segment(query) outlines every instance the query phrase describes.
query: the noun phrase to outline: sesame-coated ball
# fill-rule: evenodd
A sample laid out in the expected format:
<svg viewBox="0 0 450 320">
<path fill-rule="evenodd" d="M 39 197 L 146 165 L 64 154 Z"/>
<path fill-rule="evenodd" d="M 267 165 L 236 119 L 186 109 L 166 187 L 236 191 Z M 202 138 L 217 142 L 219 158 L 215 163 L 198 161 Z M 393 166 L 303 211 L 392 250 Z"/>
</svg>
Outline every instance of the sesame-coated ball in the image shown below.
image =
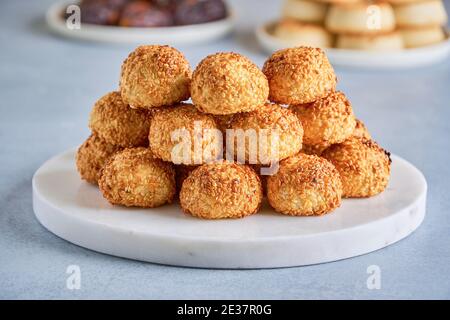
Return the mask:
<svg viewBox="0 0 450 320">
<path fill-rule="evenodd" d="M 93 133 L 79 148 L 76 155 L 76 165 L 82 179 L 86 180 L 88 182 L 96 185 L 100 176 L 100 172 L 105 163 L 111 156 L 123 148 L 108 143 Z"/>
<path fill-rule="evenodd" d="M 139 47 L 132 52 L 124 62 L 122 66 L 120 85 L 121 94 L 125 102 L 135 108 L 144 108 L 149 109 L 155 107 L 166 106 L 186 100 L 190 98 L 189 89 L 191 74 L 190 65 L 182 53 L 172 47 L 155 45 L 148 45 Z"/>
<path fill-rule="evenodd" d="M 112 204 L 141 207 L 157 207 L 171 202 L 176 192 L 175 171 L 172 164 L 156 159 L 148 148 L 133 148 L 121 151 L 112 156 L 102 170 L 99 185 L 101 191 L 104 197 Z"/>
<path fill-rule="evenodd" d="M 280 166 L 278 172 L 274 175 L 268 177 L 267 184 L 267 195 L 270 205 L 278 212 L 283 214 L 299 216 L 322 215 L 330 212 L 340 206 L 341 202 L 342 186 L 338 171 L 331 163 L 318 156 L 299 153 L 298 155 L 291 157 L 280 162 Z"/>
<path fill-rule="evenodd" d="M 342 142 L 352 135 L 356 124 L 352 108 L 350 103 L 342 92 L 333 92 L 325 97 L 308 104 L 290 106 L 290 109 L 299 117 L 304 129 L 304 143 L 308 145 L 329 145 Z"/>
<path fill-rule="evenodd" d="M 221 115 L 252 111 L 265 103 L 269 94 L 269 87 L 267 79 L 261 71 L 255 64 L 245 57 L 236 53 L 217 53 L 207 57 L 201 61 L 193 73 L 191 87 L 191 94 L 193 103 L 200 111 L 212 114 Z"/>
<path fill-rule="evenodd" d="M 201 164 L 215 160 L 222 157 L 223 153 L 223 140 L 221 132 L 212 115 L 199 112 L 192 104 L 180 104 L 172 107 L 166 108 L 155 114 L 151 123 L 149 135 L 150 146 L 155 156 L 163 160 L 172 162 L 176 164 L 183 164 L 188 165 Z"/>
<path fill-rule="evenodd" d="M 343 186 L 343 197 L 349 198 L 368 197 L 378 194 L 385 190 L 389 180 L 390 174 L 390 166 L 391 162 L 389 153 L 376 144 L 374 141 L 362 138 L 352 137 L 342 143 L 333 145 L 327 149 L 322 154 L 323 157 L 332 162 L 340 174 Z"/>
<path fill-rule="evenodd" d="M 263 71 L 269 81 L 270 91 L 269 99 L 274 102 L 282 104 L 302 104 L 312 102 L 327 95 L 331 92 L 335 90 L 337 80 L 333 68 L 329 62 L 324 52 L 320 48 L 300 47 L 280 50 L 274 53 L 264 64 Z"/>
<path fill-rule="evenodd" d="M 130 108 L 122 99 L 118 92 L 110 92 L 96 102 L 90 114 L 89 125 L 91 131 L 110 144 L 126 147 L 131 147 L 144 146 L 148 145 L 147 137 L 152 113 L 146 110 L 139 110 Z"/>
<path fill-rule="evenodd" d="M 260 179 L 253 169 L 246 165 L 228 162 L 217 162 L 203 165 L 195 169 L 183 183 L 180 194 L 180 203 L 183 210 L 187 213 L 200 218 L 209 219 L 236 218 L 241 218 L 256 213 L 259 209 L 263 197 Z"/>
<path fill-rule="evenodd" d="M 276 104 L 267 103 L 263 106 L 251 112 L 238 114 L 234 116 L 230 126 L 234 131 L 237 138 L 233 139 L 227 134 L 227 150 L 230 154 L 234 154 L 241 163 L 243 159 L 239 159 L 239 135 L 241 135 L 241 142 L 245 142 L 245 162 L 252 164 L 267 164 L 271 162 L 281 160 L 299 152 L 302 146 L 303 129 L 301 123 L 295 115 L 289 110 Z M 234 152 L 230 149 L 234 147 Z"/>
</svg>

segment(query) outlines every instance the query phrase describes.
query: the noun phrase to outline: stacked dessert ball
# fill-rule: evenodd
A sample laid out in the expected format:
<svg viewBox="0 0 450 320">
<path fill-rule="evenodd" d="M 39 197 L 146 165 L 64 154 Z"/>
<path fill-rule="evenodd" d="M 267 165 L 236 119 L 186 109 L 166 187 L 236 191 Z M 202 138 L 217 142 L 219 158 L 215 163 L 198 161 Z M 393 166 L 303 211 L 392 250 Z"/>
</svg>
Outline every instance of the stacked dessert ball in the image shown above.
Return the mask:
<svg viewBox="0 0 450 320">
<path fill-rule="evenodd" d="M 383 191 L 388 183 L 390 172 L 390 156 L 373 141 L 363 123 L 355 119 L 350 102 L 342 92 L 336 91 L 337 78 L 331 65 L 321 49 L 306 47 L 287 49 L 276 52 L 266 61 L 262 70 L 245 57 L 236 53 L 217 53 L 204 58 L 193 72 L 183 54 L 171 47 L 152 45 L 138 47 L 123 63 L 119 90 L 107 94 L 96 102 L 91 112 L 89 124 L 92 134 L 79 148 L 76 161 L 79 173 L 84 180 L 98 185 L 103 195 L 111 204 L 151 208 L 172 202 L 177 194 L 183 211 L 199 218 L 212 219 L 245 217 L 258 212 L 265 192 L 270 205 L 279 213 L 298 216 L 321 215 L 332 211 L 340 205 L 342 197 L 370 197 Z M 238 133 L 244 133 L 243 138 L 240 144 Z M 257 145 L 251 143 L 252 137 L 257 139 Z"/>
<path fill-rule="evenodd" d="M 333 46 L 338 48 L 362 50 L 396 50 L 433 44 L 444 40 L 446 36 L 444 31 L 444 27 L 447 21 L 447 15 L 442 0 L 286 0 L 283 11 L 283 18 L 274 28 L 274 35 L 286 42 L 286 46 L 310 45 L 324 48 Z"/>
</svg>

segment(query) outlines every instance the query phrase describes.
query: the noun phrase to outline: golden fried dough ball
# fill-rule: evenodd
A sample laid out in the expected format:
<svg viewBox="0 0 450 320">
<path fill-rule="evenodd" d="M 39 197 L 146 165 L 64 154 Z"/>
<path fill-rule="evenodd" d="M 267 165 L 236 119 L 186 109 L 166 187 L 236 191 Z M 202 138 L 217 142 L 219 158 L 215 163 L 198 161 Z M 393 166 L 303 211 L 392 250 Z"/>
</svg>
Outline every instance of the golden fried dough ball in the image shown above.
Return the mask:
<svg viewBox="0 0 450 320">
<path fill-rule="evenodd" d="M 339 207 L 341 202 L 342 186 L 338 171 L 331 163 L 318 156 L 299 153 L 298 155 L 291 157 L 280 162 L 280 166 L 278 172 L 274 175 L 268 177 L 267 184 L 267 195 L 270 205 L 278 212 L 289 215 L 307 216 L 312 215 L 322 215 L 330 212 Z"/>
<path fill-rule="evenodd" d="M 304 143 L 310 145 L 329 145 L 341 142 L 351 136 L 355 128 L 356 123 L 352 108 L 350 103 L 342 92 L 333 92 L 325 97 L 309 104 L 305 104 L 292 106 L 289 108 L 299 117 L 304 129 Z"/>
<path fill-rule="evenodd" d="M 112 156 L 102 170 L 99 182 L 100 189 L 104 197 L 112 204 L 117 204 L 126 206 L 147 207 L 157 207 L 171 202 L 176 192 L 175 171 L 172 164 L 160 160 L 154 157 L 149 148 L 136 148 L 126 149 Z"/>
<path fill-rule="evenodd" d="M 269 80 L 270 90 L 269 100 L 282 104 L 302 104 L 312 102 L 327 95 L 331 92 L 335 90 L 337 81 L 333 68 L 329 62 L 323 50 L 318 48 L 304 47 L 296 47 L 277 51 L 264 63 L 263 71 Z"/>
<path fill-rule="evenodd" d="M 299 152 L 302 146 L 303 129 L 301 123 L 295 115 L 289 110 L 276 104 L 265 103 L 265 105 L 251 112 L 238 114 L 234 115 L 231 125 L 236 138 L 231 137 L 227 134 L 227 151 L 231 154 L 237 156 L 239 161 L 243 162 L 239 154 L 240 144 L 245 147 L 245 162 L 252 164 L 266 164 L 286 158 Z"/>
<path fill-rule="evenodd" d="M 191 71 L 189 63 L 181 52 L 169 46 L 151 45 L 137 47 L 123 63 L 121 73 L 120 88 L 123 99 L 126 103 L 136 108 L 150 108 L 174 104 L 189 99 L 189 88 L 191 76 Z"/>
<path fill-rule="evenodd" d="M 178 164 L 184 164 L 188 165 L 201 164 L 215 160 L 222 157 L 223 153 L 223 142 L 220 130 L 215 121 L 212 115 L 199 112 L 192 104 L 180 104 L 169 108 L 166 108 L 155 114 L 151 123 L 149 135 L 150 146 L 155 156 L 163 160 L 172 162 Z"/>
<path fill-rule="evenodd" d="M 78 171 L 80 174 L 81 178 L 92 184 L 97 184 L 100 177 L 100 171 L 108 159 L 114 154 L 122 149 L 121 147 L 113 145 L 104 141 L 95 134 L 92 134 L 79 148 L 76 155 L 76 163 Z"/>
<path fill-rule="evenodd" d="M 110 144 L 126 147 L 131 147 L 144 146 L 148 145 L 148 133 L 152 116 L 152 112 L 145 110 L 139 110 L 130 108 L 122 99 L 119 92 L 110 92 L 96 102 L 90 114 L 89 125 L 91 131 Z"/>
<path fill-rule="evenodd" d="M 185 212 L 197 217 L 207 219 L 240 218 L 256 213 L 259 209 L 263 197 L 262 192 L 261 182 L 258 176 L 253 169 L 248 166 L 224 161 L 202 165 L 193 171 L 183 183 L 180 194 L 180 203 L 182 208 Z"/>
<path fill-rule="evenodd" d="M 366 126 L 365 125 L 361 120 L 357 119 L 356 118 L 356 123 L 355 128 L 353 132 L 353 136 L 355 137 L 364 138 L 370 140 L 371 140 L 371 136 Z"/>
<path fill-rule="evenodd" d="M 265 103 L 269 94 L 269 87 L 267 79 L 257 66 L 247 58 L 237 53 L 217 53 L 208 56 L 199 63 L 192 76 L 191 91 L 192 100 L 194 104 L 200 111 L 212 114 L 221 115 L 252 111 Z"/>
<path fill-rule="evenodd" d="M 333 145 L 327 149 L 322 154 L 323 157 L 332 162 L 340 174 L 343 186 L 343 197 L 349 198 L 368 197 L 373 196 L 385 190 L 389 180 L 390 174 L 390 154 L 377 145 L 374 141 L 362 138 L 353 137 L 341 143 Z"/>
</svg>

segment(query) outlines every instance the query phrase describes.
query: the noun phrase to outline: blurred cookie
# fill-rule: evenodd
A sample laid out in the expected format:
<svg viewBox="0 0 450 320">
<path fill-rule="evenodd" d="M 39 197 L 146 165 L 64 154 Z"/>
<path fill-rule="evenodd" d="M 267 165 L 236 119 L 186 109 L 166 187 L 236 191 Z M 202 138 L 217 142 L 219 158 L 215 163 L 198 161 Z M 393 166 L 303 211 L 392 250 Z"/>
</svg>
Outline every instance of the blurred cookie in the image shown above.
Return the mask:
<svg viewBox="0 0 450 320">
<path fill-rule="evenodd" d="M 405 29 L 401 29 L 400 31 L 405 47 L 410 48 L 419 47 L 434 44 L 445 40 L 446 36 L 444 31 L 442 27 L 438 26 L 433 26 L 429 27 L 419 28 Z"/>
<path fill-rule="evenodd" d="M 366 35 L 356 35 L 342 34 L 337 37 L 336 46 L 337 48 L 350 49 L 362 50 L 377 51 L 400 50 L 404 48 L 404 45 L 402 37 L 400 33 L 395 31 L 384 34 Z"/>
<path fill-rule="evenodd" d="M 167 10 L 159 8 L 146 1 L 133 1 L 125 6 L 122 12 L 119 22 L 119 26 L 132 27 L 151 27 L 168 26 L 173 25 L 173 19 L 171 13 Z"/>
<path fill-rule="evenodd" d="M 122 7 L 126 1 L 124 0 L 82 0 L 79 5 L 81 13 L 81 22 L 83 23 L 105 25 L 115 25 L 118 23 L 120 15 L 120 11 Z"/>
<path fill-rule="evenodd" d="M 291 19 L 284 19 L 277 24 L 274 30 L 274 35 L 285 43 L 286 47 L 305 46 L 318 47 L 322 48 L 331 47 L 333 44 L 333 37 L 326 29 L 319 25 L 302 23 Z"/>
<path fill-rule="evenodd" d="M 430 0 L 428 1 L 423 1 L 411 3 L 407 3 L 399 5 L 395 5 L 394 8 L 396 22 L 399 27 L 406 27 L 441 26 L 446 24 L 448 19 L 442 0 Z"/>
<path fill-rule="evenodd" d="M 186 25 L 204 23 L 208 22 L 222 19 L 227 16 L 227 10 L 225 4 L 223 0 L 210 0 L 206 1 L 202 0 L 177 0 L 173 11 L 174 15 L 175 24 L 180 25 Z"/>
<path fill-rule="evenodd" d="M 395 18 L 392 6 L 388 3 L 379 1 L 372 2 L 366 2 L 346 4 L 332 4 L 329 10 L 325 21 L 325 25 L 329 31 L 341 34 L 367 34 L 384 33 L 392 31 L 395 29 Z"/>
<path fill-rule="evenodd" d="M 290 18 L 298 20 L 298 21 L 314 23 L 321 23 L 325 20 L 326 12 L 327 14 L 328 4 L 310 0 L 285 0 L 284 5 L 282 11 L 282 15 L 286 18 Z"/>
</svg>

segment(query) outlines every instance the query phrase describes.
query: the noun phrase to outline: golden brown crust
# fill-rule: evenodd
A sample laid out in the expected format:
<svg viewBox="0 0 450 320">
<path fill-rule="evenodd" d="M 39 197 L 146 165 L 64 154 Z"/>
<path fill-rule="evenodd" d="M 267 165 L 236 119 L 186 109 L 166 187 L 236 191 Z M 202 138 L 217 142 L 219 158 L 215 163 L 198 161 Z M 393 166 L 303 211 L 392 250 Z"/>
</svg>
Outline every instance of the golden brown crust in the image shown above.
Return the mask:
<svg viewBox="0 0 450 320">
<path fill-rule="evenodd" d="M 313 145 L 303 144 L 301 152 L 308 155 L 315 155 L 320 156 L 324 150 L 328 148 L 331 145 L 324 143 L 326 144 L 315 144 Z"/>
<path fill-rule="evenodd" d="M 371 140 L 371 136 L 370 133 L 365 125 L 361 120 L 357 119 L 356 118 L 356 123 L 355 128 L 353 132 L 353 136 L 355 137 L 364 138 L 368 140 Z"/>
<path fill-rule="evenodd" d="M 221 130 L 224 135 L 225 135 L 226 131 L 226 129 L 229 129 L 231 125 L 232 119 L 233 121 L 234 114 L 231 114 L 227 115 L 213 115 L 215 119 L 219 129 Z"/>
<path fill-rule="evenodd" d="M 217 162 L 203 165 L 195 169 L 184 182 L 180 194 L 180 204 L 185 212 L 197 217 L 207 219 L 240 218 L 253 214 L 258 211 L 262 200 L 262 191 L 261 182 L 258 176 L 253 169 L 248 166 L 227 162 Z"/>
<path fill-rule="evenodd" d="M 171 202 L 176 192 L 175 171 L 172 164 L 156 159 L 149 148 L 134 148 L 121 151 L 112 156 L 103 168 L 101 172 L 101 177 L 99 180 L 99 186 L 104 198 L 108 200 L 111 204 L 140 207 L 157 207 Z"/>
<path fill-rule="evenodd" d="M 278 172 L 274 175 L 268 177 L 267 184 L 267 194 L 270 205 L 278 212 L 289 215 L 298 215 L 302 216 L 317 215 L 322 215 L 330 212 L 339 207 L 341 202 L 342 186 L 338 171 L 332 164 L 321 157 L 300 153 L 297 155 L 281 161 Z"/>
<path fill-rule="evenodd" d="M 380 193 L 384 191 L 389 181 L 390 173 L 390 165 L 391 161 L 388 153 L 372 140 L 365 139 L 365 138 L 352 137 L 342 143 L 333 145 L 323 152 L 322 156 L 333 163 L 340 174 L 343 186 L 343 197 L 349 198 L 370 197 Z"/>
<path fill-rule="evenodd" d="M 193 103 L 200 111 L 213 114 L 221 115 L 252 111 L 266 102 L 269 92 L 269 87 L 267 79 L 255 64 L 245 57 L 236 53 L 217 53 L 208 56 L 200 62 L 193 74 L 191 86 L 191 94 Z"/>
<path fill-rule="evenodd" d="M 136 48 L 128 57 L 124 62 L 122 66 L 120 86 L 122 96 L 125 102 L 136 108 L 151 108 L 169 105 L 189 99 L 190 95 L 189 88 L 191 77 L 191 69 L 189 63 L 181 52 L 169 46 L 149 45 Z"/>
<path fill-rule="evenodd" d="M 133 109 L 123 102 L 119 92 L 110 92 L 98 100 L 95 104 L 90 114 L 89 125 L 91 131 L 110 144 L 126 147 L 148 146 L 148 141 L 147 137 L 153 112 L 143 110 Z"/>
<path fill-rule="evenodd" d="M 284 159 L 299 152 L 302 146 L 303 129 L 301 123 L 293 113 L 289 110 L 276 104 L 265 103 L 265 105 L 251 112 L 238 114 L 234 115 L 230 128 L 236 130 L 240 129 L 244 131 L 252 129 L 256 132 L 256 138 L 255 143 L 258 145 L 257 162 L 252 161 L 249 154 L 250 148 L 248 143 L 245 144 L 245 159 L 246 163 L 256 164 L 267 163 Z M 237 156 L 237 142 L 234 138 L 234 155 Z M 267 135 L 267 140 L 261 137 L 262 133 Z M 227 145 L 227 149 L 231 152 L 231 146 Z"/>
<path fill-rule="evenodd" d="M 79 148 L 76 155 L 76 165 L 82 179 L 83 179 L 90 183 L 97 185 L 101 169 L 109 158 L 114 154 L 122 149 L 121 147 L 112 145 L 112 144 L 106 142 L 95 134 L 91 134 Z"/>
<path fill-rule="evenodd" d="M 282 104 L 300 104 L 312 102 L 327 95 L 331 92 L 335 90 L 337 80 L 334 71 L 325 54 L 320 48 L 301 47 L 280 50 L 274 53 L 264 64 L 263 71 L 269 81 L 270 91 L 269 99 L 274 102 Z"/>
<path fill-rule="evenodd" d="M 212 115 L 201 113 L 192 104 L 180 104 L 172 107 L 165 108 L 156 114 L 151 123 L 149 135 L 150 146 L 155 156 L 163 160 L 172 162 L 178 164 L 184 164 L 189 165 L 206 163 L 218 159 L 213 152 L 216 147 L 222 151 L 223 137 L 203 134 L 201 148 L 195 148 L 195 138 L 202 134 L 203 130 L 208 129 L 212 130 L 216 129 L 221 133 Z M 181 136 L 185 132 L 191 144 L 190 152 L 191 156 L 184 159 L 184 151 L 181 147 L 184 140 Z M 174 143 L 172 139 L 173 134 L 180 135 L 179 138 L 175 136 Z M 212 152 L 205 152 L 208 148 Z M 195 130 L 200 127 L 200 132 Z M 220 152 L 220 157 L 222 156 L 222 152 Z"/>
<path fill-rule="evenodd" d="M 176 180 L 177 192 L 180 192 L 181 190 L 182 185 L 185 179 L 189 176 L 191 172 L 197 168 L 199 166 L 191 165 L 174 165 L 175 170 L 176 174 Z"/>
<path fill-rule="evenodd" d="M 351 105 L 345 95 L 341 92 L 333 92 L 325 97 L 309 104 L 305 104 L 292 106 L 290 108 L 299 118 L 304 128 L 304 143 L 308 145 L 330 145 L 336 143 L 342 142 L 352 135 L 356 124 L 355 119 Z"/>
</svg>

